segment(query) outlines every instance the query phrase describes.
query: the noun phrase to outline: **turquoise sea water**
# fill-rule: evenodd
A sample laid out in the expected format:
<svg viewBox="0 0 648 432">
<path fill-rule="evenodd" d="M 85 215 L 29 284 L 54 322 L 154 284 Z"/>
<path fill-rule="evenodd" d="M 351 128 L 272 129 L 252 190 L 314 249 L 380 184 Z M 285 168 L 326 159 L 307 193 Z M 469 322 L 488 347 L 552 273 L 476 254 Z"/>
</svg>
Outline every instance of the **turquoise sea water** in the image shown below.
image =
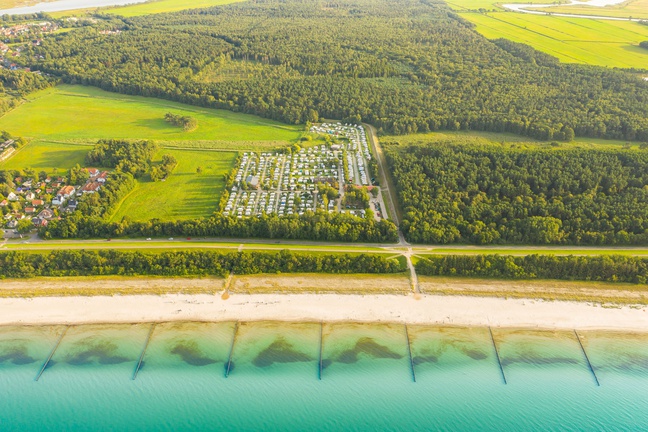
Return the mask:
<svg viewBox="0 0 648 432">
<path fill-rule="evenodd" d="M 597 385 L 574 332 L 492 329 L 504 373 L 503 378 L 488 328 L 407 326 L 392 324 L 331 324 L 263 322 L 223 323 L 175 323 L 119 325 L 0 327 L 0 431 L 58 431 L 321 430 L 484 430 L 488 431 L 605 430 L 635 431 L 648 429 L 648 334 L 582 331 L 578 333 L 601 386 Z M 37 382 L 37 376 L 54 347 L 58 347 Z M 149 334 L 150 338 L 137 377 L 133 379 Z M 322 349 L 322 368 L 320 381 L 320 338 Z M 410 363 L 408 335 L 413 359 Z"/>
</svg>

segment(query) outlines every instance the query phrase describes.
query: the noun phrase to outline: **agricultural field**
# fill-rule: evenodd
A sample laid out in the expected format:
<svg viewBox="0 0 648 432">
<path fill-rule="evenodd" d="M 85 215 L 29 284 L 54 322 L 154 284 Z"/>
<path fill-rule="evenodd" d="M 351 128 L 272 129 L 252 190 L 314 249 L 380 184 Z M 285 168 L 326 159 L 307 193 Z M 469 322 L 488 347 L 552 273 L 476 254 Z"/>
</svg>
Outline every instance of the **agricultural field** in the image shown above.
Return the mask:
<svg viewBox="0 0 648 432">
<path fill-rule="evenodd" d="M 102 138 L 129 139 L 146 139 L 178 142 L 187 141 L 244 142 L 240 149 L 247 149 L 252 141 L 272 148 L 298 140 L 303 127 L 287 125 L 253 116 L 226 111 L 196 107 L 158 99 L 122 95 L 103 91 L 97 88 L 74 85 L 61 85 L 31 94 L 27 102 L 0 118 L 0 130 L 6 130 L 14 135 L 43 140 L 55 141 L 93 143 Z M 165 121 L 164 116 L 169 112 L 184 116 L 190 116 L 196 119 L 198 126 L 194 131 L 187 132 Z"/>
<path fill-rule="evenodd" d="M 559 58 L 562 62 L 625 68 L 648 68 L 648 51 L 642 49 L 638 46 L 641 41 L 648 40 L 648 27 L 635 22 L 625 21 L 599 20 L 526 14 L 507 11 L 501 7 L 501 3 L 490 0 L 451 0 L 447 3 L 464 18 L 476 25 L 476 30 L 490 39 L 504 38 L 529 45 L 539 50 Z M 631 0 L 620 5 L 607 7 L 567 6 L 557 6 L 549 9 L 556 12 L 627 17 L 648 17 L 648 0 Z"/>
<path fill-rule="evenodd" d="M 589 19 L 531 15 L 510 12 L 483 13 L 462 13 L 461 16 L 476 25 L 476 30 L 489 39 L 505 38 L 513 41 L 527 44 L 541 51 L 554 56 L 567 63 L 579 63 L 613 67 L 648 69 L 648 51 L 639 47 L 639 43 L 648 39 L 648 27 L 635 22 L 594 20 Z"/>
<path fill-rule="evenodd" d="M 635 18 L 648 19 L 648 0 L 629 0 L 617 5 L 602 7 L 595 7 L 583 5 L 559 5 L 547 8 L 547 12 L 558 13 L 562 13 L 588 15 L 604 16 L 622 18 Z"/>
</svg>

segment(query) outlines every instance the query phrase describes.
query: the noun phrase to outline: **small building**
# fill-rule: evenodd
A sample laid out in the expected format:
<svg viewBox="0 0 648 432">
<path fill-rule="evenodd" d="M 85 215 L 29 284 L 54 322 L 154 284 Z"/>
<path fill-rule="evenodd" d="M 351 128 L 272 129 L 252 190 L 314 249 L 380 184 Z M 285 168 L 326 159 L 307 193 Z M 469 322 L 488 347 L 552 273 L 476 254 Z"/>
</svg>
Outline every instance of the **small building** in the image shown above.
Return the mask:
<svg viewBox="0 0 648 432">
<path fill-rule="evenodd" d="M 48 220 L 53 218 L 54 216 L 53 211 L 49 209 L 44 209 L 38 214 L 38 218 Z"/>
<path fill-rule="evenodd" d="M 75 193 L 75 189 L 74 186 L 68 185 L 69 186 L 65 186 L 60 189 L 57 195 L 61 196 L 65 199 L 72 197 Z"/>
<path fill-rule="evenodd" d="M 8 200 L 13 202 L 18 201 L 19 198 L 18 197 L 15 193 L 11 192 L 10 192 L 7 197 Z"/>
<path fill-rule="evenodd" d="M 97 180 L 96 182 L 87 182 L 81 190 L 82 194 L 94 193 L 98 191 L 101 187 L 101 182 L 100 184 Z"/>
</svg>

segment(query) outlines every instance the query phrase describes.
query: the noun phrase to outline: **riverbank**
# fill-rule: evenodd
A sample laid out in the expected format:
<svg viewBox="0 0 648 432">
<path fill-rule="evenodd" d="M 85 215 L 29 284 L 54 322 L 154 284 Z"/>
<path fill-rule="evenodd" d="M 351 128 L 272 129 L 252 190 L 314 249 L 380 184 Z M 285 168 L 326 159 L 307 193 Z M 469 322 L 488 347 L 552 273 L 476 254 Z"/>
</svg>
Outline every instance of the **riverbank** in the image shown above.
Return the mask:
<svg viewBox="0 0 648 432">
<path fill-rule="evenodd" d="M 0 325 L 118 323 L 174 321 L 255 321 L 259 320 L 312 321 L 404 322 L 411 324 L 512 327 L 558 329 L 601 329 L 635 331 L 648 331 L 648 307 L 628 306 L 610 308 L 588 303 L 452 296 L 416 295 L 366 295 L 312 294 L 237 294 L 228 296 L 201 294 L 194 295 L 171 294 L 158 296 L 149 295 L 76 297 L 52 297 L 0 299 Z"/>
</svg>

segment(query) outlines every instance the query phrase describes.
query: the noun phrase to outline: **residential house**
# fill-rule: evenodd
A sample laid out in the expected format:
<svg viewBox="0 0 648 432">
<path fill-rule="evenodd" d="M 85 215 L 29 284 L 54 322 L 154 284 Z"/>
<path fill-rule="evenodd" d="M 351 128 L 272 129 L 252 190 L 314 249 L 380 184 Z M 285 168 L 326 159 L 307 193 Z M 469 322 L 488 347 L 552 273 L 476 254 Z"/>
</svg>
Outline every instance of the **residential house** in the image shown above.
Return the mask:
<svg viewBox="0 0 648 432">
<path fill-rule="evenodd" d="M 68 185 L 63 187 L 59 190 L 57 195 L 58 195 L 62 196 L 65 200 L 71 197 L 75 194 L 75 190 L 74 186 L 72 186 Z"/>
<path fill-rule="evenodd" d="M 7 197 L 8 200 L 13 202 L 18 201 L 19 198 L 18 197 L 15 193 L 12 192 L 11 191 Z"/>
<path fill-rule="evenodd" d="M 53 211 L 49 209 L 44 209 L 38 214 L 38 218 L 48 220 L 53 218 L 54 216 Z M 72 202 L 71 200 L 70 203 Z"/>
<path fill-rule="evenodd" d="M 36 199 L 32 200 L 32 206 L 37 207 L 43 206 L 44 205 L 44 201 L 39 199 Z"/>
<path fill-rule="evenodd" d="M 68 209 L 75 210 L 77 208 L 78 204 L 79 203 L 75 200 L 70 200 L 68 203 Z"/>
<path fill-rule="evenodd" d="M 32 207 L 26 207 L 25 209 L 25 213 L 28 214 L 34 214 L 36 212 L 36 208 Z"/>
<path fill-rule="evenodd" d="M 101 183 L 97 182 L 88 182 L 81 190 L 83 194 L 94 193 L 98 191 L 101 187 Z"/>
<path fill-rule="evenodd" d="M 25 199 L 29 201 L 33 200 L 37 197 L 36 196 L 33 192 L 29 192 L 25 194 Z"/>
<path fill-rule="evenodd" d="M 32 219 L 32 222 L 35 227 L 43 227 L 48 225 L 48 220 L 39 218 L 38 217 Z"/>
<path fill-rule="evenodd" d="M 101 183 L 105 183 L 107 179 L 108 173 L 109 172 L 104 171 L 103 173 L 102 171 L 96 179 L 97 182 Z"/>
<path fill-rule="evenodd" d="M 8 205 L 8 201 L 6 200 L 2 200 L 4 201 L 0 202 L 0 207 L 4 207 Z"/>
</svg>

